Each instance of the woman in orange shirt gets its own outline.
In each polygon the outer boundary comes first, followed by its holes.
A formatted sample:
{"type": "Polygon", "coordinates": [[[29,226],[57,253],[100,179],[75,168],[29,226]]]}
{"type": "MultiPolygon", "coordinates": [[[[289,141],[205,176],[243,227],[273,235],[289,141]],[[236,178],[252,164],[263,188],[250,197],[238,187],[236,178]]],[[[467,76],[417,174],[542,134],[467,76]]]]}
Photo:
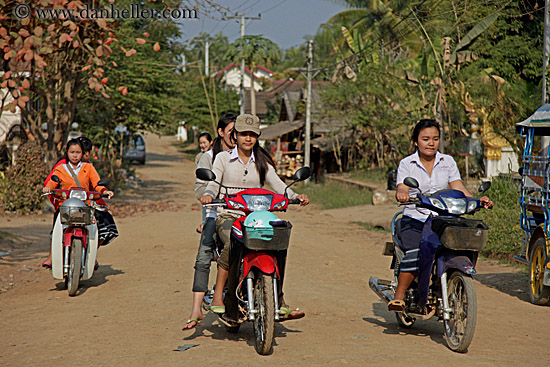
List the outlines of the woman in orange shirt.
{"type": "MultiPolygon", "coordinates": [[[[80,186],[88,191],[97,191],[101,193],[106,194],[111,198],[115,195],[113,192],[102,186],[98,186],[100,178],[92,163],[82,162],[83,150],[80,140],[76,139],[72,139],[67,143],[65,160],[67,163],[58,165],[53,172],[60,180],[59,188],[67,190],[79,186],[73,178],[70,172],[71,168],[80,183],[80,186]]],[[[118,236],[118,232],[112,216],[107,212],[95,211],[99,234],[99,239],[98,246],[105,245],[118,236]]],[[[59,185],[54,180],[49,180],[43,190],[44,193],[48,193],[59,185]]],[[[51,269],[51,250],[48,258],[41,266],[51,269]]],[[[54,224],[59,212],[58,210],[54,215],[54,224]]]]}

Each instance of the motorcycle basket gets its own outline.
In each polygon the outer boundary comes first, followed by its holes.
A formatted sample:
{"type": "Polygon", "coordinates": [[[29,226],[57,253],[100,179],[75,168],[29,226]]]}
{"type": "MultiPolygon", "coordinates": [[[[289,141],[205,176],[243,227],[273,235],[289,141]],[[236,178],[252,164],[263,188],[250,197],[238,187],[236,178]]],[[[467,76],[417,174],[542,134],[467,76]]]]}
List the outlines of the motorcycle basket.
{"type": "Polygon", "coordinates": [[[69,206],[67,207],[61,206],[59,215],[62,224],[71,225],[87,225],[92,224],[94,216],[93,215],[93,209],[90,207],[77,207],[69,206]]]}
{"type": "Polygon", "coordinates": [[[284,226],[254,227],[243,225],[242,227],[244,247],[253,250],[275,250],[279,251],[288,249],[290,236],[292,227],[291,223],[285,221],[284,226]]]}
{"type": "Polygon", "coordinates": [[[483,221],[463,218],[435,217],[432,222],[432,229],[439,237],[441,244],[448,249],[457,250],[481,251],[485,246],[487,241],[488,232],[488,228],[483,221]]]}

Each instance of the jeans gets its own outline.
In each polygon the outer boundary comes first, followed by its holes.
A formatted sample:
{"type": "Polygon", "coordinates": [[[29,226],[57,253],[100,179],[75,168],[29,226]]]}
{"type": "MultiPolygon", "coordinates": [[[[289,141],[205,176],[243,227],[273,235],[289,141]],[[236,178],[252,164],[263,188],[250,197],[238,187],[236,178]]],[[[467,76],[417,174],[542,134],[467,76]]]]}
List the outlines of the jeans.
{"type": "Polygon", "coordinates": [[[216,242],[214,235],[216,231],[216,223],[215,218],[207,218],[201,234],[201,237],[194,268],[195,269],[193,287],[192,292],[207,292],[211,263],[213,258],[216,242]]]}

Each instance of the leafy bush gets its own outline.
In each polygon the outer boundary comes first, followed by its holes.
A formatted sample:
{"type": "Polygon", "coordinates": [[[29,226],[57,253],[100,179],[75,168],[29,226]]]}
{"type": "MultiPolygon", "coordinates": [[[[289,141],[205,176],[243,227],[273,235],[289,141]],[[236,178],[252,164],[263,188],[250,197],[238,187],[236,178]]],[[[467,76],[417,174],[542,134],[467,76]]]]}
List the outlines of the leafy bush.
{"type": "Polygon", "coordinates": [[[521,211],[518,200],[519,194],[519,182],[508,176],[509,177],[496,177],[493,179],[491,189],[486,193],[494,203],[494,208],[491,210],[482,210],[475,214],[475,218],[484,220],[489,227],[488,242],[482,254],[488,257],[510,259],[512,255],[519,254],[521,246],[521,241],[523,237],[523,231],[520,225],[520,215],[521,211]]]}
{"type": "Polygon", "coordinates": [[[3,209],[6,211],[16,211],[26,213],[38,210],[41,208],[42,201],[41,194],[44,180],[49,172],[45,169],[43,160],[44,154],[38,143],[34,141],[27,141],[18,148],[15,163],[16,164],[8,168],[5,175],[5,184],[2,197],[3,203],[3,209]]]}

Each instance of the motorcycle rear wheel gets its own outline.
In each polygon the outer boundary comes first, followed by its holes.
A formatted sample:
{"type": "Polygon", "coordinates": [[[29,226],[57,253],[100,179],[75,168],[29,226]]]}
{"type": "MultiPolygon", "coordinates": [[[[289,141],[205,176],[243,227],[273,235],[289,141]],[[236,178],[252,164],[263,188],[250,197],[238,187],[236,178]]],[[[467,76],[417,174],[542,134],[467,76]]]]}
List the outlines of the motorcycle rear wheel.
{"type": "Polygon", "coordinates": [[[550,301],[550,287],[543,285],[546,251],[545,242],[546,240],[543,236],[535,242],[531,251],[529,259],[530,259],[529,274],[530,274],[528,292],[531,303],[538,305],[548,305],[550,301]]]}
{"type": "Polygon", "coordinates": [[[472,340],[475,331],[477,312],[476,295],[472,277],[455,270],[452,274],[447,283],[448,289],[449,306],[451,309],[451,319],[448,321],[444,321],[445,331],[445,337],[448,347],[453,351],[462,353],[466,352],[472,340]]]}
{"type": "Polygon", "coordinates": [[[70,251],[70,255],[69,272],[67,278],[67,285],[69,296],[74,296],[77,292],[81,273],[82,263],[82,244],[81,239],[77,239],[73,239],[70,251]]]}
{"type": "Polygon", "coordinates": [[[260,273],[255,277],[253,296],[254,307],[258,312],[254,320],[255,348],[258,354],[265,355],[271,353],[273,345],[274,333],[274,324],[275,310],[274,301],[273,278],[274,277],[260,273]]]}

